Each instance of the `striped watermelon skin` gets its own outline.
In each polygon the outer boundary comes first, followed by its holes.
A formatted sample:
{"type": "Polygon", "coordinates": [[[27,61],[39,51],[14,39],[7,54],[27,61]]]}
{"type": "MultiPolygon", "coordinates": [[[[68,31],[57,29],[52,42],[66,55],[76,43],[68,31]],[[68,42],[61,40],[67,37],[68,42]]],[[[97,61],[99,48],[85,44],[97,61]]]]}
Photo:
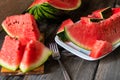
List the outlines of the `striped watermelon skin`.
{"type": "Polygon", "coordinates": [[[40,21],[45,22],[43,21],[47,22],[45,21],[52,22],[50,21],[54,22],[57,22],[62,21],[68,18],[69,16],[70,18],[69,12],[70,12],[79,8],[81,4],[81,0],[34,0],[33,2],[26,11],[27,12],[32,14],[32,16],[33,14],[35,18],[38,22],[40,21]]]}
{"type": "Polygon", "coordinates": [[[33,15],[34,15],[34,16],[37,21],[42,21],[51,20],[55,20],[61,17],[61,13],[62,15],[64,11],[57,9],[53,7],[47,3],[42,3],[44,4],[39,4],[29,8],[27,9],[29,10],[25,11],[33,15]]]}

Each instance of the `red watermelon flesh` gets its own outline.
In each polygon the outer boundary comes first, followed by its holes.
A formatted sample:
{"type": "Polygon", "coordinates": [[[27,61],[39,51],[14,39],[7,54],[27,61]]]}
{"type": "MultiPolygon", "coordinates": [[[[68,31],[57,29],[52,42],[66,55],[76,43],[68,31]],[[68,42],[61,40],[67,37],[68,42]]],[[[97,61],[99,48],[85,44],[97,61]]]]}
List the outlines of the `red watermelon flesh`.
{"type": "Polygon", "coordinates": [[[36,5],[44,3],[48,1],[49,0],[34,0],[32,4],[31,4],[29,8],[30,8],[36,5]]]}
{"type": "Polygon", "coordinates": [[[28,8],[30,8],[36,5],[44,3],[47,3],[54,7],[58,9],[67,10],[73,10],[78,8],[81,4],[81,0],[63,0],[65,1],[61,0],[34,0],[34,1],[30,7],[28,8]]]}
{"type": "Polygon", "coordinates": [[[58,28],[57,34],[64,31],[64,27],[66,26],[70,26],[74,24],[74,22],[70,19],[66,19],[66,20],[62,22],[62,25],[61,23],[59,30],[58,28]]]}
{"type": "Polygon", "coordinates": [[[99,18],[106,19],[110,17],[113,13],[112,12],[112,8],[108,7],[106,8],[101,9],[94,11],[93,11],[91,15],[88,15],[88,17],[99,18]]]}
{"type": "Polygon", "coordinates": [[[17,69],[18,69],[20,63],[22,58],[23,52],[23,50],[19,41],[20,40],[18,40],[14,38],[8,37],[10,36],[5,36],[5,39],[2,46],[0,53],[0,65],[8,69],[15,71],[17,69]]]}
{"type": "Polygon", "coordinates": [[[78,8],[81,4],[81,0],[48,0],[47,2],[51,5],[55,7],[56,8],[66,10],[73,10],[78,8]]]}
{"type": "Polygon", "coordinates": [[[119,12],[120,12],[120,8],[112,8],[113,15],[114,14],[115,14],[119,12]]]}
{"type": "Polygon", "coordinates": [[[26,45],[28,41],[29,42],[32,38],[32,40],[39,40],[40,36],[40,33],[34,18],[31,14],[25,13],[27,14],[16,15],[10,16],[5,19],[2,23],[3,28],[7,33],[9,35],[12,37],[14,37],[19,38],[22,44],[22,45],[26,45]]]}
{"type": "Polygon", "coordinates": [[[106,41],[98,40],[97,39],[91,51],[90,56],[94,58],[98,58],[106,54],[107,54],[112,51],[112,44],[106,41]]]}
{"type": "Polygon", "coordinates": [[[20,64],[20,68],[22,72],[27,72],[36,68],[43,64],[48,58],[51,54],[52,52],[40,42],[38,41],[31,40],[26,46],[25,49],[24,54],[22,60],[20,64]]]}
{"type": "Polygon", "coordinates": [[[92,50],[92,48],[96,40],[101,40],[109,42],[113,45],[117,43],[118,41],[119,43],[120,37],[120,30],[119,26],[120,22],[120,13],[115,13],[117,14],[113,15],[107,19],[101,21],[96,23],[97,22],[89,22],[91,21],[83,23],[85,21],[81,21],[85,19],[81,19],[80,22],[78,22],[71,26],[67,27],[65,27],[65,33],[67,38],[68,36],[68,39],[77,45],[86,49],[91,50],[92,50]]]}

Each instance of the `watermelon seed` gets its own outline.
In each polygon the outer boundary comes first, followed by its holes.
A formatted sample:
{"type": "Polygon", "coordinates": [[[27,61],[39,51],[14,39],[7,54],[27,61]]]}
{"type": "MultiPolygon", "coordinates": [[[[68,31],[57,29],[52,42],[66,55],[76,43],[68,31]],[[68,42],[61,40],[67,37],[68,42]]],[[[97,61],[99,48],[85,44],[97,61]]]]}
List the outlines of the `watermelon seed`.
{"type": "Polygon", "coordinates": [[[10,26],[12,24],[10,23],[7,25],[10,26]]]}

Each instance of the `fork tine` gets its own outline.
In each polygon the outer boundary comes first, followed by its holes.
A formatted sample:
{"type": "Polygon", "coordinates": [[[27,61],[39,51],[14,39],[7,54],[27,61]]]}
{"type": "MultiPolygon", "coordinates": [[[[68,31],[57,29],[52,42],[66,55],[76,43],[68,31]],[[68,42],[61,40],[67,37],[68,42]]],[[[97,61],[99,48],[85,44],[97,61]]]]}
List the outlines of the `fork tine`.
{"type": "Polygon", "coordinates": [[[58,47],[56,43],[52,43],[54,51],[57,53],[59,53],[58,47]]]}
{"type": "Polygon", "coordinates": [[[51,50],[52,50],[54,54],[52,54],[53,57],[58,56],[60,57],[60,55],[57,44],[55,43],[50,43],[49,46],[51,50]]]}

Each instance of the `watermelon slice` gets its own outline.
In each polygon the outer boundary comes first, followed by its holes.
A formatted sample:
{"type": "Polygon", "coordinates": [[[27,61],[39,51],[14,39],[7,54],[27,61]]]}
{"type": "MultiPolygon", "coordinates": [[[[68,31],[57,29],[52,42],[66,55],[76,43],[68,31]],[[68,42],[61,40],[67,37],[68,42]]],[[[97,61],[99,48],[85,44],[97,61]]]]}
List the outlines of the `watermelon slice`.
{"type": "Polygon", "coordinates": [[[40,42],[38,41],[31,40],[26,46],[25,49],[24,54],[22,60],[20,64],[20,70],[25,73],[26,72],[27,72],[36,68],[43,64],[48,58],[51,54],[52,52],[40,42]]]}
{"type": "Polygon", "coordinates": [[[64,27],[70,26],[74,24],[74,23],[71,19],[67,19],[63,21],[59,28],[57,32],[57,34],[60,38],[61,40],[65,41],[69,40],[64,36],[64,27]]]}
{"type": "Polygon", "coordinates": [[[81,23],[85,24],[84,23],[96,22],[99,22],[103,20],[104,19],[98,18],[86,17],[81,17],[81,19],[80,17],[81,23]]]}
{"type": "Polygon", "coordinates": [[[69,12],[79,8],[81,4],[81,0],[63,0],[65,1],[61,0],[34,0],[32,4],[31,3],[30,7],[25,11],[32,14],[32,16],[33,14],[35,18],[38,22],[39,20],[43,21],[47,19],[48,20],[52,20],[53,19],[58,20],[58,17],[60,19],[65,13],[66,15],[66,11],[68,14],[68,10],[69,12]]]}
{"type": "Polygon", "coordinates": [[[22,58],[23,52],[23,50],[21,46],[20,41],[15,38],[11,38],[10,36],[5,36],[5,39],[2,46],[0,53],[0,65],[4,67],[13,71],[16,71],[14,70],[18,69],[20,63],[22,58]]]}
{"type": "Polygon", "coordinates": [[[91,51],[90,56],[94,58],[98,58],[106,54],[107,54],[112,51],[112,44],[106,41],[98,40],[97,40],[94,45],[91,51]]]}
{"type": "Polygon", "coordinates": [[[93,12],[91,13],[93,14],[89,15],[89,17],[98,18],[106,19],[110,17],[113,13],[112,12],[112,8],[108,7],[106,8],[100,9],[93,12]]]}
{"type": "Polygon", "coordinates": [[[67,19],[63,21],[58,30],[57,33],[58,34],[64,31],[64,27],[66,26],[70,26],[74,24],[74,23],[71,19],[67,19]]]}
{"type": "Polygon", "coordinates": [[[21,40],[22,45],[26,45],[28,41],[29,42],[32,38],[32,40],[39,40],[40,36],[40,33],[34,18],[31,14],[25,13],[27,14],[16,15],[10,16],[5,19],[2,23],[2,26],[5,31],[6,31],[8,35],[12,37],[19,38],[20,42],[21,40]]]}
{"type": "Polygon", "coordinates": [[[120,8],[112,8],[113,15],[114,14],[115,14],[119,12],[120,12],[120,8]]]}
{"type": "Polygon", "coordinates": [[[80,5],[81,4],[81,0],[63,0],[65,1],[61,0],[48,0],[47,2],[52,6],[58,9],[67,10],[73,10],[77,9],[80,5]]]}
{"type": "Polygon", "coordinates": [[[96,23],[97,22],[85,22],[84,24],[81,18],[80,22],[75,23],[74,25],[69,27],[65,27],[65,32],[67,38],[68,36],[68,39],[79,46],[89,50],[91,50],[93,45],[94,44],[96,40],[100,40],[107,41],[111,43],[113,45],[120,41],[120,34],[119,36],[120,32],[119,24],[120,20],[120,13],[117,13],[113,15],[107,19],[101,21],[96,23]]]}

